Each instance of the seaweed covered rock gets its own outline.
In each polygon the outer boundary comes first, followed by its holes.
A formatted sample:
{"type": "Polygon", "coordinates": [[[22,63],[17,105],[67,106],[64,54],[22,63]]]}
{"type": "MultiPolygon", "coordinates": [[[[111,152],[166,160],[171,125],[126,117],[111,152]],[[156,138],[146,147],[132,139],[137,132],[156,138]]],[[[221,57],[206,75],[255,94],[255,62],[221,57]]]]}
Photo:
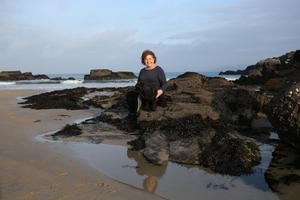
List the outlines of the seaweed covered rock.
{"type": "Polygon", "coordinates": [[[252,120],[256,115],[257,112],[260,111],[260,104],[255,97],[255,92],[237,87],[235,88],[225,89],[216,93],[214,99],[213,104],[216,110],[220,113],[222,121],[225,123],[229,123],[234,126],[238,129],[242,130],[243,129],[249,129],[252,120]]]}
{"type": "Polygon", "coordinates": [[[81,109],[86,109],[89,107],[86,105],[82,103],[84,102],[81,97],[88,93],[89,89],[82,87],[79,88],[62,90],[49,92],[24,98],[26,100],[23,102],[19,104],[28,104],[22,107],[28,108],[39,109],[59,109],[59,108],[72,110],[81,109]]]}
{"type": "MultiPolygon", "coordinates": [[[[299,152],[295,152],[295,150],[290,146],[280,143],[276,148],[272,155],[273,157],[268,169],[265,173],[265,178],[269,185],[272,190],[281,193],[288,197],[298,197],[300,193],[299,189],[300,185],[300,159],[299,152]]],[[[285,198],[288,199],[290,198],[285,198]]]]}
{"type": "Polygon", "coordinates": [[[49,79],[50,78],[46,75],[42,74],[37,75],[33,75],[31,72],[27,72],[23,73],[20,71],[0,71],[0,81],[10,81],[27,80],[45,79],[49,79]]]}
{"type": "Polygon", "coordinates": [[[88,101],[85,102],[89,105],[90,105],[101,108],[106,109],[112,107],[112,105],[116,104],[117,99],[121,96],[119,95],[125,95],[121,92],[117,91],[106,91],[108,92],[103,92],[103,95],[96,95],[92,97],[90,97],[88,101]]]}
{"type": "Polygon", "coordinates": [[[253,125],[258,115],[262,110],[260,94],[246,88],[240,87],[231,82],[221,78],[211,78],[195,73],[189,72],[169,81],[168,84],[168,89],[165,95],[168,103],[163,107],[159,106],[155,112],[150,112],[141,110],[137,119],[137,124],[140,131],[140,137],[136,140],[130,143],[134,149],[144,149],[148,148],[149,143],[145,143],[151,135],[158,132],[167,138],[168,144],[169,160],[181,163],[205,165],[217,172],[235,175],[250,172],[253,166],[257,165],[260,160],[260,155],[257,145],[250,140],[240,139],[243,137],[221,137],[223,132],[235,132],[238,134],[250,134],[255,131],[251,127],[258,129],[253,125]],[[227,153],[231,156],[220,156],[227,153]],[[213,157],[205,157],[205,155],[212,155],[213,157]],[[236,161],[230,164],[232,158],[236,161]],[[215,159],[216,162],[208,162],[215,159]],[[209,151],[215,151],[215,154],[209,151]],[[223,148],[216,148],[223,146],[223,148]]]}
{"type": "Polygon", "coordinates": [[[242,76],[238,80],[234,81],[239,84],[246,85],[262,85],[262,89],[275,93],[286,87],[288,87],[292,84],[300,80],[300,50],[296,50],[285,54],[281,56],[272,58],[268,58],[264,60],[260,61],[254,65],[248,66],[242,76]]]}
{"type": "Polygon", "coordinates": [[[25,105],[23,107],[35,109],[68,109],[72,110],[83,109],[88,109],[91,105],[98,108],[102,108],[106,109],[111,107],[114,105],[118,105],[119,107],[123,107],[123,111],[125,108],[124,107],[126,103],[125,100],[125,95],[129,88],[93,88],[77,87],[79,88],[61,90],[48,92],[40,94],[27,97],[24,98],[25,101],[20,103],[25,105]]]}
{"type": "Polygon", "coordinates": [[[140,138],[130,143],[136,149],[151,149],[152,154],[150,158],[148,158],[148,154],[144,154],[147,159],[151,161],[154,160],[152,155],[155,155],[157,161],[159,158],[158,154],[168,152],[169,160],[180,163],[191,164],[199,164],[209,168],[214,171],[222,174],[239,175],[245,173],[250,173],[252,168],[260,162],[260,153],[256,144],[250,140],[242,139],[235,134],[222,134],[225,129],[230,129],[221,122],[204,119],[199,115],[192,115],[187,117],[176,119],[170,119],[167,121],[157,121],[152,123],[148,122],[143,125],[145,128],[140,138]],[[165,143],[166,139],[168,143],[168,146],[161,147],[161,142],[165,143]],[[153,140],[153,137],[157,139],[158,134],[160,139],[153,140]],[[156,148],[157,150],[156,154],[154,153],[156,148]]]}
{"type": "Polygon", "coordinates": [[[245,140],[239,138],[233,134],[225,134],[219,134],[214,137],[212,143],[203,151],[199,157],[200,164],[211,169],[216,172],[224,174],[236,175],[240,175],[244,173],[251,173],[252,167],[260,163],[261,158],[259,150],[257,146],[253,142],[245,140]]]}
{"type": "Polygon", "coordinates": [[[290,145],[299,151],[300,149],[300,81],[286,90],[284,90],[273,98],[269,104],[267,109],[269,114],[268,116],[273,125],[278,131],[280,137],[282,141],[290,145]]]}
{"type": "Polygon", "coordinates": [[[56,137],[66,137],[77,136],[81,134],[82,132],[80,128],[79,128],[77,124],[73,124],[71,125],[67,125],[61,130],[51,135],[51,136],[55,138],[56,137]]]}

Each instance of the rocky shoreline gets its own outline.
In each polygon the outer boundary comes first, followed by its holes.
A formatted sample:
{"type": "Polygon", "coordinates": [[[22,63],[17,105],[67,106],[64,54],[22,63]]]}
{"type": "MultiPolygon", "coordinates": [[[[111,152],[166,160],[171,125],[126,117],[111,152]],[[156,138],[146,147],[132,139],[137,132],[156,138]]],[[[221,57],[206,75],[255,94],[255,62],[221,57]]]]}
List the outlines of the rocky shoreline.
{"type": "MultiPolygon", "coordinates": [[[[84,75],[84,81],[98,81],[111,80],[128,79],[132,79],[137,78],[133,72],[124,71],[114,72],[108,69],[92,69],[91,71],[90,69],[90,74],[84,75]]],[[[0,71],[0,81],[11,81],[32,80],[37,80],[46,79],[58,81],[71,80],[75,80],[75,78],[73,77],[64,78],[60,77],[49,78],[47,75],[43,74],[33,75],[32,72],[26,72],[22,73],[19,69],[14,71],[0,71]]]]}
{"type": "Polygon", "coordinates": [[[23,73],[20,71],[0,71],[0,81],[9,81],[26,80],[31,80],[44,79],[48,79],[50,78],[46,75],[42,74],[37,75],[33,75],[31,72],[27,72],[23,73]]]}
{"type": "Polygon", "coordinates": [[[291,184],[300,184],[299,162],[300,110],[300,87],[299,83],[300,61],[300,50],[276,58],[268,59],[251,67],[252,72],[235,81],[229,81],[223,78],[215,77],[208,77],[192,72],[188,72],[168,81],[168,88],[165,96],[167,101],[163,104],[159,104],[155,112],[141,110],[136,120],[129,116],[125,96],[134,87],[100,89],[96,88],[79,88],[50,92],[26,98],[23,106],[38,109],[64,108],[69,109],[86,109],[92,106],[103,109],[100,115],[94,119],[90,119],[78,125],[67,125],[64,129],[53,135],[55,138],[84,136],[90,138],[90,142],[99,143],[108,138],[113,139],[122,139],[129,142],[131,149],[141,151],[148,160],[160,166],[169,160],[174,162],[200,165],[220,174],[240,175],[251,173],[252,169],[260,162],[261,157],[257,144],[272,142],[269,138],[270,130],[279,133],[280,140],[273,155],[274,156],[269,168],[265,174],[266,179],[274,191],[281,192],[282,185],[291,184]],[[253,89],[253,84],[262,86],[259,91],[253,89]],[[285,169],[283,173],[278,173],[281,169],[285,169]]]}

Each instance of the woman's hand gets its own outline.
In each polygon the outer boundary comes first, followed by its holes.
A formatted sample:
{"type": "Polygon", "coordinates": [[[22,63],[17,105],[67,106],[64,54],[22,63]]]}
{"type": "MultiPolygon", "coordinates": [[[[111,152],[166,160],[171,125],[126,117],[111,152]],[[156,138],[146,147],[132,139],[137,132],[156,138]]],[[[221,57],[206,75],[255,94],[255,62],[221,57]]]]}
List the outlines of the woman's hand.
{"type": "Polygon", "coordinates": [[[156,98],[160,97],[163,93],[163,90],[162,89],[158,89],[157,91],[156,98]]]}

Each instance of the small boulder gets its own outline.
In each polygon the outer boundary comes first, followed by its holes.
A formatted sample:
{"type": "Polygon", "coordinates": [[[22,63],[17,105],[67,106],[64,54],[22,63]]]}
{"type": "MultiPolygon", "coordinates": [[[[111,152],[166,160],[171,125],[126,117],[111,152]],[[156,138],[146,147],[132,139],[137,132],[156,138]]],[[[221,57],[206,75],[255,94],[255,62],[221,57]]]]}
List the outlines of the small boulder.
{"type": "Polygon", "coordinates": [[[108,80],[125,79],[132,79],[137,77],[131,72],[114,72],[108,69],[94,69],[92,70],[91,70],[89,75],[85,75],[84,78],[84,80],[108,80]]]}
{"type": "Polygon", "coordinates": [[[200,164],[211,169],[216,172],[223,174],[236,175],[236,176],[240,175],[244,173],[251,173],[252,168],[260,162],[261,158],[259,150],[256,144],[250,141],[244,140],[239,138],[233,133],[228,133],[224,134],[219,134],[214,137],[212,143],[201,153],[199,157],[200,164]]]}

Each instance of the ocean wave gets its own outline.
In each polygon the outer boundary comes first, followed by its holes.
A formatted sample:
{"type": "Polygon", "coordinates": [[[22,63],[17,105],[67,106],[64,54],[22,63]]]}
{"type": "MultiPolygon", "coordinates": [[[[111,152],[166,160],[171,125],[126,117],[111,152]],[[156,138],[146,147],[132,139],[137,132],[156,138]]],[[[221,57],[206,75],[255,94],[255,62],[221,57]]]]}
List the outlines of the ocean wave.
{"type": "Polygon", "coordinates": [[[137,79],[118,79],[114,80],[84,80],[83,83],[136,83],[137,81],[137,79]]]}
{"type": "Polygon", "coordinates": [[[79,84],[83,83],[83,80],[66,80],[61,82],[64,84],[79,84]]]}
{"type": "Polygon", "coordinates": [[[16,83],[17,82],[11,81],[0,81],[0,85],[15,85],[16,83]]]}
{"type": "Polygon", "coordinates": [[[219,77],[222,77],[228,80],[233,81],[234,81],[240,78],[240,75],[219,75],[219,77]]]}
{"type": "Polygon", "coordinates": [[[58,84],[61,82],[58,80],[42,79],[39,79],[35,80],[28,80],[16,81],[16,84],[18,85],[35,84],[58,84]]]}

